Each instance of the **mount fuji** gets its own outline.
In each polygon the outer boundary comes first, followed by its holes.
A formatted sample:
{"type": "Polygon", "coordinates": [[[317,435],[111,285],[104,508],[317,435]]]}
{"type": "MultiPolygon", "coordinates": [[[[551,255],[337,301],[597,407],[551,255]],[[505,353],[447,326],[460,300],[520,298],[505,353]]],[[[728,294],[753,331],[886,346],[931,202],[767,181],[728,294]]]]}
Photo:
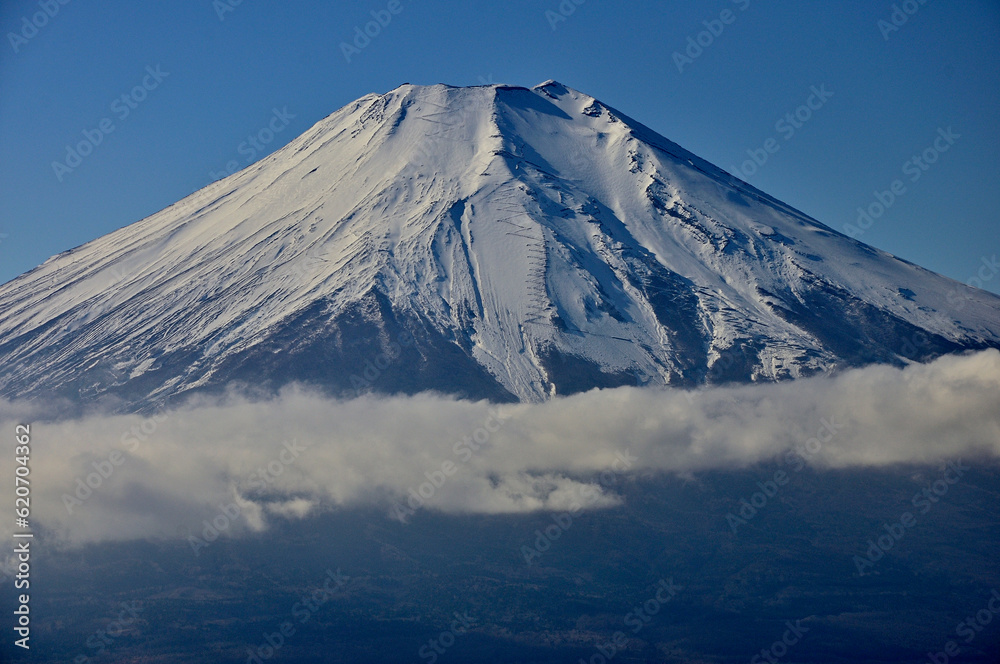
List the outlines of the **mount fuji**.
{"type": "Polygon", "coordinates": [[[236,384],[266,394],[294,381],[332,394],[437,392],[498,401],[538,401],[587,389],[637,383],[676,386],[783,380],[874,363],[901,364],[968,349],[1000,347],[1000,297],[947,279],[847,237],[721,170],[592,97],[550,80],[533,88],[494,85],[465,88],[405,85],[385,94],[370,94],[340,109],[270,156],[132,225],[54,257],[0,288],[0,397],[60,396],[82,403],[111,399],[132,410],[236,384]]]}

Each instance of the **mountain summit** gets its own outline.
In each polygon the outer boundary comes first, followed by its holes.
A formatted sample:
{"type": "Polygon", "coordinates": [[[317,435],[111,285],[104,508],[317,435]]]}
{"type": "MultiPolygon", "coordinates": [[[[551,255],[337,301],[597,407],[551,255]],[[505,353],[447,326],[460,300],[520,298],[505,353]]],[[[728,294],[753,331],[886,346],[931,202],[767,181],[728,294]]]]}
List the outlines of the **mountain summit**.
{"type": "Polygon", "coordinates": [[[475,398],[534,401],[595,387],[639,383],[678,386],[791,378],[871,363],[900,363],[971,348],[1000,347],[1000,298],[944,278],[838,233],[690,153],[594,98],[550,80],[531,89],[500,85],[469,87],[404,85],[384,95],[370,94],[338,110],[268,157],[135,224],[59,255],[0,288],[0,396],[58,395],[87,400],[117,396],[130,408],[236,383],[270,392],[292,382],[316,385],[335,395],[433,390],[475,398]]]}

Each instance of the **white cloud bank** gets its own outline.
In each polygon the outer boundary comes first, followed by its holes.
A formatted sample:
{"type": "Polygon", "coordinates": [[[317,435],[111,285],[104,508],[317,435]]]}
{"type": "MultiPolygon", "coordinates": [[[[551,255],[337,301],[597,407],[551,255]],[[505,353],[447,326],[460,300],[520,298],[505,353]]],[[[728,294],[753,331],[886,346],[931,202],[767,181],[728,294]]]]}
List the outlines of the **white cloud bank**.
{"type": "MultiPolygon", "coordinates": [[[[990,350],[897,369],[878,365],[829,377],[689,392],[623,387],[558,398],[546,403],[500,406],[429,395],[337,401],[292,388],[273,400],[258,403],[236,398],[190,404],[152,417],[105,415],[31,425],[31,520],[61,540],[72,543],[143,537],[177,537],[178,532],[200,532],[203,521],[240,507],[225,535],[266,528],[274,519],[293,519],[336,506],[400,504],[449,512],[498,513],[617,505],[611,478],[624,471],[686,472],[743,467],[799,447],[810,464],[820,467],[878,466],[902,463],[930,464],[953,458],[995,460],[1000,458],[1000,351],[990,350]]],[[[9,486],[14,474],[14,426],[29,420],[40,406],[0,402],[0,430],[9,441],[0,460],[0,475],[9,486]]]]}

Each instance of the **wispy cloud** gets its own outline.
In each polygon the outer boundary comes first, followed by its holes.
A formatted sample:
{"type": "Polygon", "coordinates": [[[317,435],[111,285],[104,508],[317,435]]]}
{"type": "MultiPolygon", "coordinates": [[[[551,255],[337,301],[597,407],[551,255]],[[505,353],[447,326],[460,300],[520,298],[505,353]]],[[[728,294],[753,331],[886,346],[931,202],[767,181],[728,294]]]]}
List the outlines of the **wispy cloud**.
{"type": "MultiPolygon", "coordinates": [[[[820,437],[803,458],[816,467],[880,466],[903,463],[933,464],[945,459],[1000,458],[1000,351],[990,350],[897,369],[879,366],[786,383],[708,389],[694,393],[628,387],[594,391],[537,404],[502,406],[430,395],[338,401],[292,387],[273,400],[257,402],[234,396],[194,403],[152,416],[93,415],[68,421],[36,422],[32,428],[32,522],[69,543],[141,537],[176,537],[181,530],[195,531],[228,505],[239,505],[240,513],[224,536],[265,528],[274,520],[299,518],[323,509],[356,505],[411,505],[448,512],[507,513],[564,509],[588,491],[587,508],[614,506],[620,499],[598,477],[628,455],[630,471],[684,473],[752,465],[820,437]]],[[[0,403],[0,430],[13,433],[15,424],[39,415],[40,404],[0,403]]],[[[12,477],[14,461],[9,454],[0,459],[0,476],[12,477]]]]}

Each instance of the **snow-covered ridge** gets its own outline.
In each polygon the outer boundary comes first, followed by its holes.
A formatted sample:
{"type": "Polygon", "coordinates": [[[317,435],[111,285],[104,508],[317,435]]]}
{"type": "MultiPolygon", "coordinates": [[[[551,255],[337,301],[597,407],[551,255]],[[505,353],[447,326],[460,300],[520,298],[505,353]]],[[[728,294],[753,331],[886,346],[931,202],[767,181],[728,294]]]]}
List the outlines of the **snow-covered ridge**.
{"type": "Polygon", "coordinates": [[[337,393],[361,388],[389,392],[434,389],[476,396],[538,400],[563,392],[629,382],[682,385],[731,380],[774,380],[870,362],[900,361],[1000,343],[1000,298],[941,277],[848,238],[742,182],[588,95],[551,80],[532,89],[498,85],[467,88],[404,85],[384,95],[367,95],[330,115],[274,154],[148,218],[56,257],[0,288],[0,396],[55,393],[93,397],[112,392],[138,404],[236,380],[276,386],[294,380],[318,383],[337,393]],[[417,340],[378,381],[359,387],[352,377],[404,332],[417,340]]]}

